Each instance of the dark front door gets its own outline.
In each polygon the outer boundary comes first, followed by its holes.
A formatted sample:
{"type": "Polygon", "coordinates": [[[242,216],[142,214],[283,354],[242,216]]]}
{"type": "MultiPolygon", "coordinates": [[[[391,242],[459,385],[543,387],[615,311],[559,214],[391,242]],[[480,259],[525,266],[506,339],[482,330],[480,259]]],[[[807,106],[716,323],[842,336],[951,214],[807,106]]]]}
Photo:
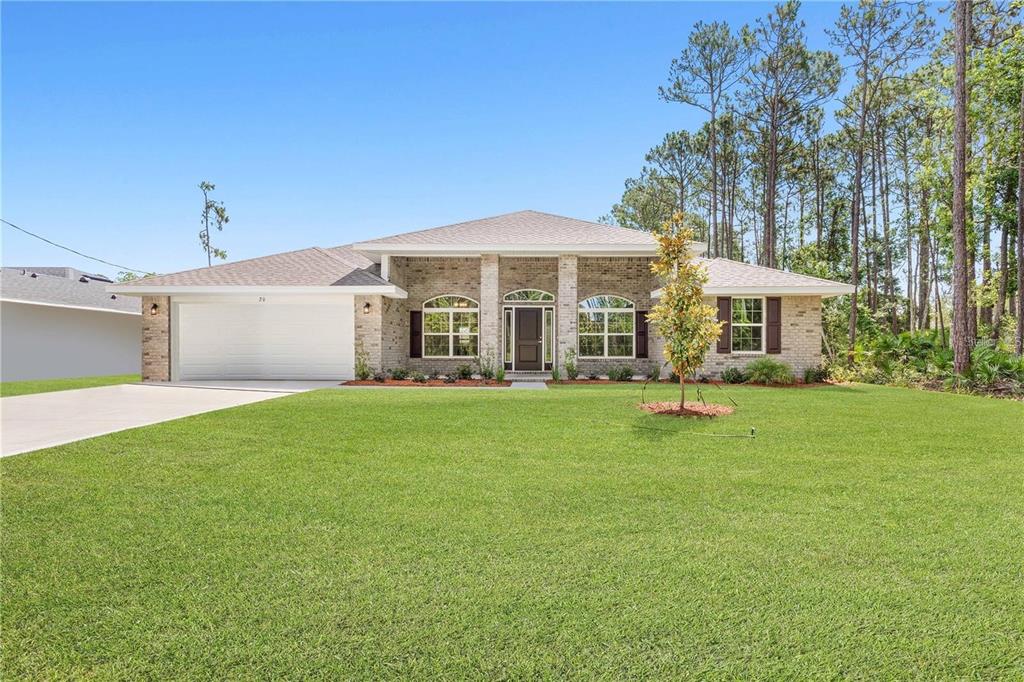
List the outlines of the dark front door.
{"type": "Polygon", "coordinates": [[[519,308],[515,309],[515,353],[514,370],[535,370],[539,371],[543,369],[542,344],[542,309],[519,308]]]}

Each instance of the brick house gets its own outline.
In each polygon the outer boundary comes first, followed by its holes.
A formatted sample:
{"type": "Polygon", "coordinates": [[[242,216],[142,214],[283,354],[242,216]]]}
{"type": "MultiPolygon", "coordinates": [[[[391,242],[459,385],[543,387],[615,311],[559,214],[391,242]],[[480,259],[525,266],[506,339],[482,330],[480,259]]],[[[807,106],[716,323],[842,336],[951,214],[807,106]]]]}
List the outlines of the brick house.
{"type": "MultiPolygon", "coordinates": [[[[647,326],[646,313],[659,295],[660,283],[649,269],[657,247],[650,234],[530,210],[331,248],[313,248],[108,286],[109,291],[143,297],[143,379],[151,382],[208,379],[351,379],[358,352],[376,369],[404,368],[446,374],[480,356],[502,364],[509,372],[548,372],[574,350],[581,373],[591,373],[629,364],[638,374],[663,365],[661,339],[647,326]]],[[[704,293],[727,323],[723,337],[710,350],[702,374],[717,376],[727,367],[743,366],[758,356],[771,355],[800,372],[821,363],[821,298],[851,293],[849,285],[721,259],[703,259],[710,276],[704,293]]],[[[702,243],[693,243],[694,254],[702,254],[702,243]]]]}

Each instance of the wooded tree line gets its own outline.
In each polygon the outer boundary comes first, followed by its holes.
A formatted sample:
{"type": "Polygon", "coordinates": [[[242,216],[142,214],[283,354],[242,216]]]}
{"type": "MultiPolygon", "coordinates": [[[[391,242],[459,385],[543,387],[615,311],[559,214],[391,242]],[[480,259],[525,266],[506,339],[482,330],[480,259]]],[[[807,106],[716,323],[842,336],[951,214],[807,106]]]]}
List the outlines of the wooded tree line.
{"type": "Polygon", "coordinates": [[[797,0],[788,0],[751,25],[735,28],[724,22],[696,24],[658,93],[663,100],[697,108],[706,118],[700,129],[671,131],[647,153],[639,177],[627,179],[622,198],[602,220],[650,232],[681,211],[708,245],[708,254],[849,282],[855,286],[857,305],[835,300],[826,314],[836,338],[852,354],[859,335],[937,329],[954,349],[958,371],[967,366],[972,345],[980,338],[1000,339],[1021,354],[1024,338],[1024,142],[1024,35],[1021,0],[960,0],[943,9],[937,23],[925,4],[874,0],[843,6],[835,25],[826,29],[831,50],[809,50],[797,0]]]}

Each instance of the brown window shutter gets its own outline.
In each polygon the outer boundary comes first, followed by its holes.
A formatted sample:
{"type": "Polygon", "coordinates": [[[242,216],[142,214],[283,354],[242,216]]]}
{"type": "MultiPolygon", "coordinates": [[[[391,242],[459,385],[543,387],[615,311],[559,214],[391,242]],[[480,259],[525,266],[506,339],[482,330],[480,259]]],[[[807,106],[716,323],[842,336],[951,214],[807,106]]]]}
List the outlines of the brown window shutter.
{"type": "Polygon", "coordinates": [[[422,358],[422,311],[410,311],[410,323],[409,327],[410,333],[410,339],[409,358],[422,358]]]}
{"type": "Polygon", "coordinates": [[[731,353],[731,297],[717,297],[718,320],[724,322],[721,335],[718,340],[716,350],[719,353],[731,353]]]}
{"type": "Polygon", "coordinates": [[[635,357],[639,359],[644,359],[648,358],[648,322],[647,317],[648,311],[637,311],[635,323],[635,357]]]}
{"type": "Polygon", "coordinates": [[[781,338],[781,297],[768,297],[766,300],[766,352],[770,354],[780,354],[782,349],[781,338]]]}

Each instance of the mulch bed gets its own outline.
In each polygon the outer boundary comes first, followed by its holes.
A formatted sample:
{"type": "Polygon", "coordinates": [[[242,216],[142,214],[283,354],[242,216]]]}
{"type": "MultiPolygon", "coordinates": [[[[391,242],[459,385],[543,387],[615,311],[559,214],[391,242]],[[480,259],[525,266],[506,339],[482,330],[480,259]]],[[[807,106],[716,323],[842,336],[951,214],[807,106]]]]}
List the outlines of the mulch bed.
{"type": "Polygon", "coordinates": [[[685,402],[685,409],[680,409],[679,401],[653,402],[639,405],[640,409],[653,414],[686,417],[712,417],[728,415],[734,412],[733,407],[715,404],[706,404],[698,402],[685,402]]]}
{"type": "MultiPolygon", "coordinates": [[[[835,385],[829,382],[809,383],[798,381],[792,384],[774,384],[752,383],[732,384],[719,380],[696,381],[687,379],[686,385],[695,385],[740,386],[750,386],[776,388],[815,388],[835,385]]],[[[606,379],[583,379],[554,381],[549,379],[545,383],[553,385],[566,385],[631,384],[642,385],[644,380],[636,380],[625,382],[606,379]]],[[[667,384],[678,385],[677,381],[659,380],[648,382],[652,384],[667,384]]]]}
{"type": "Polygon", "coordinates": [[[512,382],[508,380],[500,383],[494,380],[460,379],[450,383],[440,380],[429,380],[425,382],[415,382],[409,379],[401,380],[388,379],[382,382],[369,379],[367,380],[351,380],[343,382],[338,385],[349,386],[370,386],[393,387],[479,387],[483,386],[500,387],[509,387],[512,382]]]}

